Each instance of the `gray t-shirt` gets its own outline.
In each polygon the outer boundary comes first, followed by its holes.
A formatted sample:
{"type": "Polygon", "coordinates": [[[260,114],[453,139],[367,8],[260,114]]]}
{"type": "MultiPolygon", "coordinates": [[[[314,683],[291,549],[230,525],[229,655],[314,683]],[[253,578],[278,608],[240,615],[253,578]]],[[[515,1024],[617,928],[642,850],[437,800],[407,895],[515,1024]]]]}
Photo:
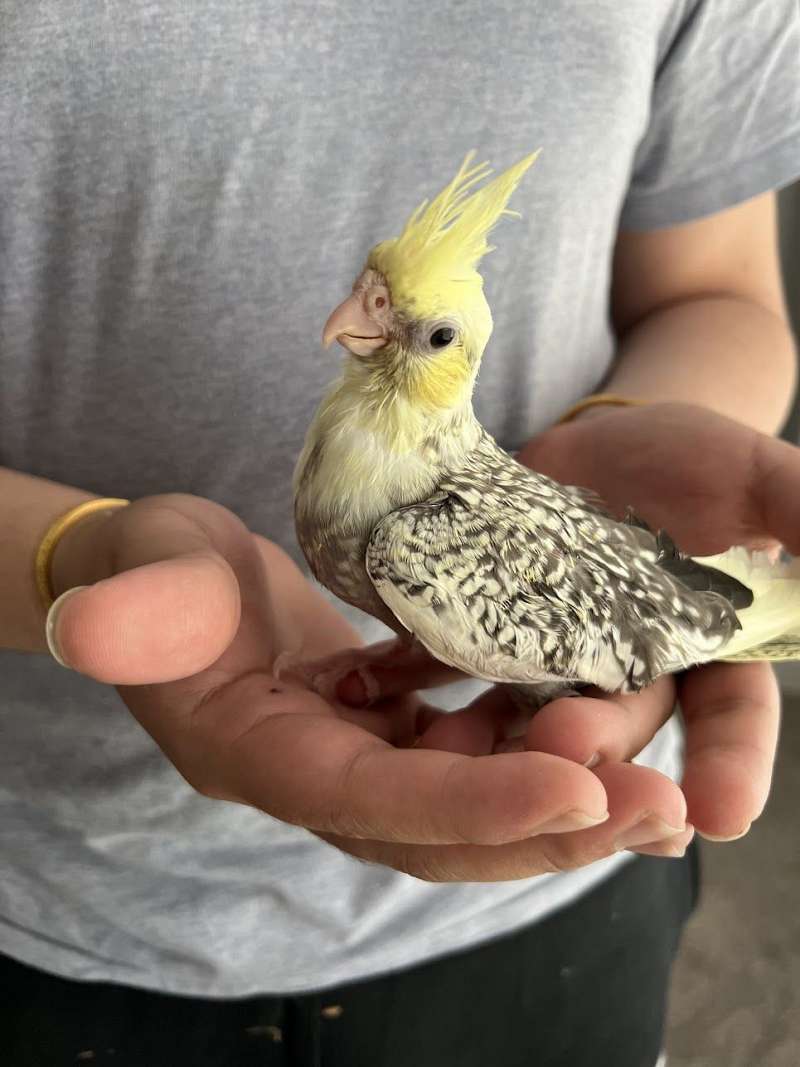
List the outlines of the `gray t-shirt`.
{"type": "MultiPolygon", "coordinates": [[[[608,311],[610,256],[619,224],[641,228],[673,224],[722,209],[800,173],[799,13],[795,0],[568,0],[310,2],[124,0],[0,0],[0,464],[109,495],[134,497],[173,489],[198,493],[230,506],[256,529],[296,552],[290,514],[290,474],[309,420],[339,361],[319,348],[320,326],[346,292],[372,243],[395,233],[416,203],[440,187],[471,146],[502,168],[541,145],[541,158],[514,198],[523,220],[503,223],[484,272],[497,326],[477,388],[477,413],[504,445],[514,449],[601,381],[613,357],[608,311]]],[[[249,809],[200,797],[188,787],[110,689],[63,670],[46,657],[0,654],[0,951],[54,972],[186,993],[228,995],[321,988],[450,952],[527,924],[585,891],[623,860],[614,859],[574,873],[495,885],[432,885],[346,857],[308,833],[249,809]]],[[[674,775],[679,769],[678,730],[668,726],[648,749],[647,760],[674,775]]]]}

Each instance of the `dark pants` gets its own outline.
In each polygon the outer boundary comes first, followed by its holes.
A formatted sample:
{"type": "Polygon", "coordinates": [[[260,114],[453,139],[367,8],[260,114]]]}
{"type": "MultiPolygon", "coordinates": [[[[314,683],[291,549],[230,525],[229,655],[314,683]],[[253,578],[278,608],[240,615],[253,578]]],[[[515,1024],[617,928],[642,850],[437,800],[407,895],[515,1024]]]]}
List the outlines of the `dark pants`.
{"type": "Polygon", "coordinates": [[[693,847],[683,861],[640,857],[588,895],[537,924],[474,949],[400,972],[315,994],[258,997],[224,1001],[162,995],[109,984],[67,981],[0,957],[0,1062],[5,1067],[63,1067],[83,1063],[110,1067],[402,1067],[654,1067],[661,1047],[670,969],[682,929],[697,897],[697,854],[693,847]]]}

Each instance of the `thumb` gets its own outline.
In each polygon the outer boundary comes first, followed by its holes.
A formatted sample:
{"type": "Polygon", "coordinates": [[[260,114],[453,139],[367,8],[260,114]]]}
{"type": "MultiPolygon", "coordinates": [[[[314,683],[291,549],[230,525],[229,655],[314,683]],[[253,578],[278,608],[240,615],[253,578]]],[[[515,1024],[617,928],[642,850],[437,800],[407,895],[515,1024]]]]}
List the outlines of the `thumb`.
{"type": "Polygon", "coordinates": [[[91,585],[75,585],[62,594],[49,609],[46,631],[49,648],[60,663],[101,682],[130,685],[165,682],[187,677],[209,666],[227,649],[238,628],[241,608],[239,583],[231,566],[207,536],[198,535],[198,526],[179,515],[165,515],[161,508],[155,522],[152,509],[130,507],[126,516],[113,521],[110,545],[97,545],[99,556],[117,559],[116,573],[91,585]]]}
{"type": "Polygon", "coordinates": [[[52,605],[47,618],[47,638],[51,652],[60,663],[104,683],[132,685],[163,682],[190,676],[209,666],[225,651],[235,635],[239,619],[239,586],[231,569],[222,557],[211,551],[206,554],[196,553],[135,568],[91,586],[71,588],[52,605]]]}

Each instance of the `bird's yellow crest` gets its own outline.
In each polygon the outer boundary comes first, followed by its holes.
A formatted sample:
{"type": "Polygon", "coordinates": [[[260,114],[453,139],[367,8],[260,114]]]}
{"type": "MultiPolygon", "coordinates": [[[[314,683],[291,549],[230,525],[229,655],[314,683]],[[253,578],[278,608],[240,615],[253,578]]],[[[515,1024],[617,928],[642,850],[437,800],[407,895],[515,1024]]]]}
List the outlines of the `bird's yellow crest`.
{"type": "Polygon", "coordinates": [[[424,201],[413,213],[399,236],[377,245],[370,254],[368,265],[384,274],[389,284],[393,303],[415,315],[434,316],[460,306],[474,286],[482,287],[482,279],[477,270],[480,259],[493,249],[488,243],[488,235],[502,215],[519,215],[507,209],[508,201],[522,177],[538,156],[538,152],[531,154],[477,190],[476,186],[493,173],[487,162],[472,166],[475,153],[470,151],[452,181],[430,202],[424,201]]]}

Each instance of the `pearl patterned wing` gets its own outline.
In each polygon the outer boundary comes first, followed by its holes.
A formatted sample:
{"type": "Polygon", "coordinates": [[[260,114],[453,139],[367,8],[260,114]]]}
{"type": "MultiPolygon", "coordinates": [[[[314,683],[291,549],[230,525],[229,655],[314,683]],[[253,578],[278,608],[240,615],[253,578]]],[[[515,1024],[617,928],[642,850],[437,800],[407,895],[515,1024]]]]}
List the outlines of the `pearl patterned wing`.
{"type": "Polygon", "coordinates": [[[667,537],[654,535],[639,521],[618,522],[603,511],[587,492],[561,485],[518,464],[486,434],[463,468],[447,476],[429,500],[391,512],[376,527],[367,546],[366,568],[378,594],[402,624],[439,659],[477,677],[496,682],[535,683],[554,680],[595,684],[609,691],[639,689],[663,673],[713,659],[739,626],[734,606],[748,606],[749,590],[732,578],[678,554],[667,537]]]}

